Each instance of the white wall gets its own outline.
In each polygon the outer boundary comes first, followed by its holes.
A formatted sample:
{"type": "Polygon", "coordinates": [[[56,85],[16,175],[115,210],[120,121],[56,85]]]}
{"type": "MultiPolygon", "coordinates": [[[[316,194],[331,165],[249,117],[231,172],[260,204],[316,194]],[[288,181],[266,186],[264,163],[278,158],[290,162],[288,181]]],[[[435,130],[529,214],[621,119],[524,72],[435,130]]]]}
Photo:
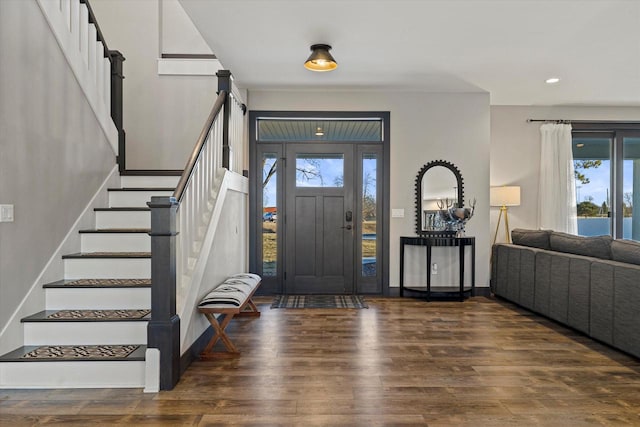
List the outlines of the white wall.
{"type": "Polygon", "coordinates": [[[124,63],[124,128],[126,132],[126,165],[128,169],[183,169],[216,98],[217,80],[214,76],[172,75],[158,75],[158,60],[160,52],[160,3],[155,0],[92,0],[91,4],[109,48],[121,51],[126,59],[124,63]]]}
{"type": "MultiPolygon", "coordinates": [[[[33,310],[44,310],[44,296],[40,285],[47,282],[62,279],[62,260],[57,256],[37,284],[38,277],[88,203],[115,166],[115,155],[40,10],[35,1],[0,1],[0,112],[0,203],[15,205],[15,221],[11,223],[0,223],[0,331],[6,326],[33,286],[37,294],[27,304],[33,310]]],[[[0,353],[8,347],[20,345],[21,326],[17,322],[18,330],[10,331],[11,339],[4,335],[0,344],[0,353]]],[[[63,249],[73,252],[79,250],[79,237],[73,242],[63,249]]]]}
{"type": "Polygon", "coordinates": [[[220,220],[217,226],[209,256],[206,262],[202,283],[198,293],[198,297],[192,310],[190,316],[184,316],[181,320],[181,328],[186,328],[184,344],[181,351],[185,352],[193,343],[210,325],[204,316],[197,311],[197,305],[203,297],[232,274],[243,273],[247,271],[247,252],[246,243],[248,239],[247,216],[248,207],[247,202],[247,194],[229,189],[226,194],[220,220]]]}
{"type": "Polygon", "coordinates": [[[166,54],[206,54],[210,55],[213,53],[196,28],[178,0],[160,0],[161,4],[161,53],[166,54]]]}
{"type": "MultiPolygon", "coordinates": [[[[538,228],[537,219],[540,151],[540,136],[539,129],[542,123],[538,122],[527,123],[527,119],[607,120],[634,121],[640,120],[640,108],[636,107],[554,107],[532,106],[492,106],[491,111],[491,148],[490,153],[491,169],[490,180],[492,186],[509,185],[519,185],[521,189],[521,206],[509,208],[509,228],[528,228],[533,229],[538,228]]],[[[495,230],[499,208],[491,208],[491,218],[492,240],[495,230]]],[[[502,224],[497,241],[505,241],[502,224]]]]}
{"type": "MultiPolygon", "coordinates": [[[[390,266],[389,285],[394,287],[399,285],[399,236],[415,236],[415,178],[420,168],[429,161],[441,159],[454,163],[461,171],[465,185],[465,201],[477,198],[477,208],[474,218],[468,223],[467,234],[477,238],[476,281],[477,286],[488,286],[489,270],[489,109],[489,96],[485,93],[467,93],[463,94],[403,92],[257,91],[249,90],[249,109],[255,110],[332,111],[390,111],[391,116],[390,203],[392,208],[404,208],[405,218],[390,218],[390,266]]],[[[406,283],[416,282],[427,273],[422,256],[408,255],[406,283]]],[[[458,267],[446,266],[445,270],[454,271],[458,267]]],[[[438,251],[434,249],[434,257],[441,256],[438,251]]],[[[447,264],[446,257],[441,262],[447,264]]]]}

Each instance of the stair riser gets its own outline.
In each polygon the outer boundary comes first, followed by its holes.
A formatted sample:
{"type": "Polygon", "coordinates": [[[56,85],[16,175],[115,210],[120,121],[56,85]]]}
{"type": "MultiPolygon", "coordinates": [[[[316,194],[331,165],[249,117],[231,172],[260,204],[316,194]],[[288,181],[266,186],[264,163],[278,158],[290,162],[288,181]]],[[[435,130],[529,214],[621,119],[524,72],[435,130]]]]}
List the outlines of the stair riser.
{"type": "Polygon", "coordinates": [[[151,278],[151,260],[148,258],[134,258],[126,259],[120,258],[110,259],[101,258],[97,259],[64,259],[65,279],[79,279],[83,278],[92,279],[104,278],[109,279],[122,279],[127,278],[138,279],[151,278]]]}
{"type": "Polygon", "coordinates": [[[170,196],[174,193],[171,191],[109,191],[109,207],[148,207],[146,203],[150,201],[152,196],[170,196]]]}
{"type": "Polygon", "coordinates": [[[10,362],[0,363],[0,388],[124,388],[145,387],[145,361],[66,361],[55,362],[45,361],[43,362],[10,362]]]}
{"type": "Polygon", "coordinates": [[[82,252],[151,252],[150,236],[145,233],[81,233],[81,242],[82,252]]]}
{"type": "Polygon", "coordinates": [[[139,228],[146,229],[150,228],[150,211],[96,211],[96,229],[123,228],[139,228]]]}
{"type": "Polygon", "coordinates": [[[90,345],[123,344],[147,344],[147,321],[114,321],[110,322],[90,321],[77,321],[73,322],[52,321],[48,322],[24,322],[24,345],[90,345]]]}
{"type": "Polygon", "coordinates": [[[71,288],[67,289],[55,288],[46,288],[46,310],[52,310],[75,309],[149,309],[151,306],[151,293],[150,288],[71,288]]]}
{"type": "Polygon", "coordinates": [[[179,176],[121,176],[121,186],[127,188],[141,188],[154,187],[167,188],[176,187],[180,178],[179,176]]]}

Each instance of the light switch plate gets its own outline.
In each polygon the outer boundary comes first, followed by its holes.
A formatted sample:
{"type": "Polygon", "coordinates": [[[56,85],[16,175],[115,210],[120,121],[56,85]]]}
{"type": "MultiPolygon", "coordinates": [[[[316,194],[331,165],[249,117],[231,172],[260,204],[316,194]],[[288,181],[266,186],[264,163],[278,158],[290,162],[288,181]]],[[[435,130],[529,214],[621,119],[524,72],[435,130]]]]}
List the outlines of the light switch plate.
{"type": "Polygon", "coordinates": [[[392,209],[392,217],[395,218],[404,218],[405,214],[405,210],[403,209],[392,209]]]}
{"type": "Polygon", "coordinates": [[[14,205],[4,204],[0,206],[0,222],[13,222],[14,220],[14,205]]]}

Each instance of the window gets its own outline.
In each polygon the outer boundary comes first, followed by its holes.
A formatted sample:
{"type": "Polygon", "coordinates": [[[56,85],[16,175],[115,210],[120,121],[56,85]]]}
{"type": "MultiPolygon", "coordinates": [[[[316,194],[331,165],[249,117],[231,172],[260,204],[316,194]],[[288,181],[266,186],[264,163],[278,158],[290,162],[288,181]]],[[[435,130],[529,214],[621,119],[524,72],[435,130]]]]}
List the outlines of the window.
{"type": "Polygon", "coordinates": [[[262,265],[262,276],[277,276],[278,237],[277,204],[278,199],[277,194],[277,170],[278,158],[277,153],[264,153],[262,157],[262,265]]]}
{"type": "Polygon", "coordinates": [[[377,217],[378,208],[377,203],[377,196],[378,192],[377,181],[377,167],[378,159],[376,154],[365,153],[362,157],[362,184],[361,205],[362,209],[360,217],[362,234],[361,236],[362,276],[367,277],[377,276],[377,231],[378,230],[377,217]]]}
{"type": "Polygon", "coordinates": [[[324,141],[339,142],[383,142],[383,123],[381,118],[355,118],[341,119],[333,118],[303,119],[268,117],[257,119],[257,137],[260,142],[320,142],[324,141]]]}
{"type": "Polygon", "coordinates": [[[640,190],[634,191],[635,186],[640,186],[640,124],[612,123],[573,123],[573,152],[576,181],[576,193],[578,221],[578,234],[586,236],[609,234],[617,238],[640,240],[640,215],[633,216],[633,207],[640,194],[640,190]]]}
{"type": "Polygon", "coordinates": [[[611,150],[613,138],[609,135],[574,135],[572,140],[575,175],[578,235],[587,236],[604,235],[611,234],[612,229],[611,216],[611,150]]]}
{"type": "Polygon", "coordinates": [[[344,185],[344,156],[340,154],[299,154],[296,157],[296,187],[331,187],[342,188],[344,185]]]}

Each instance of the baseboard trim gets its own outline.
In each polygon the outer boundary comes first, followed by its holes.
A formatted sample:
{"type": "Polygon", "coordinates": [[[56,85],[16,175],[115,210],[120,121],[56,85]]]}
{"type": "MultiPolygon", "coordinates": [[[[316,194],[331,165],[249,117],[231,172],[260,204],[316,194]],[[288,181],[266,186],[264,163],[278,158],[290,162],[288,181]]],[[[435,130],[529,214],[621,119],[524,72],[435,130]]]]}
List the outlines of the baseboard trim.
{"type": "Polygon", "coordinates": [[[475,287],[472,296],[474,296],[491,297],[492,293],[490,287],[475,287]]]}
{"type": "Polygon", "coordinates": [[[180,375],[181,377],[193,361],[199,359],[199,356],[213,336],[213,328],[209,325],[206,330],[202,333],[180,357],[180,375]]]}
{"type": "MultiPolygon", "coordinates": [[[[491,290],[489,287],[475,287],[471,295],[472,296],[476,296],[489,297],[492,295],[491,290]]],[[[399,297],[399,287],[390,287],[389,289],[388,287],[388,292],[385,296],[394,297],[399,297]]]]}

